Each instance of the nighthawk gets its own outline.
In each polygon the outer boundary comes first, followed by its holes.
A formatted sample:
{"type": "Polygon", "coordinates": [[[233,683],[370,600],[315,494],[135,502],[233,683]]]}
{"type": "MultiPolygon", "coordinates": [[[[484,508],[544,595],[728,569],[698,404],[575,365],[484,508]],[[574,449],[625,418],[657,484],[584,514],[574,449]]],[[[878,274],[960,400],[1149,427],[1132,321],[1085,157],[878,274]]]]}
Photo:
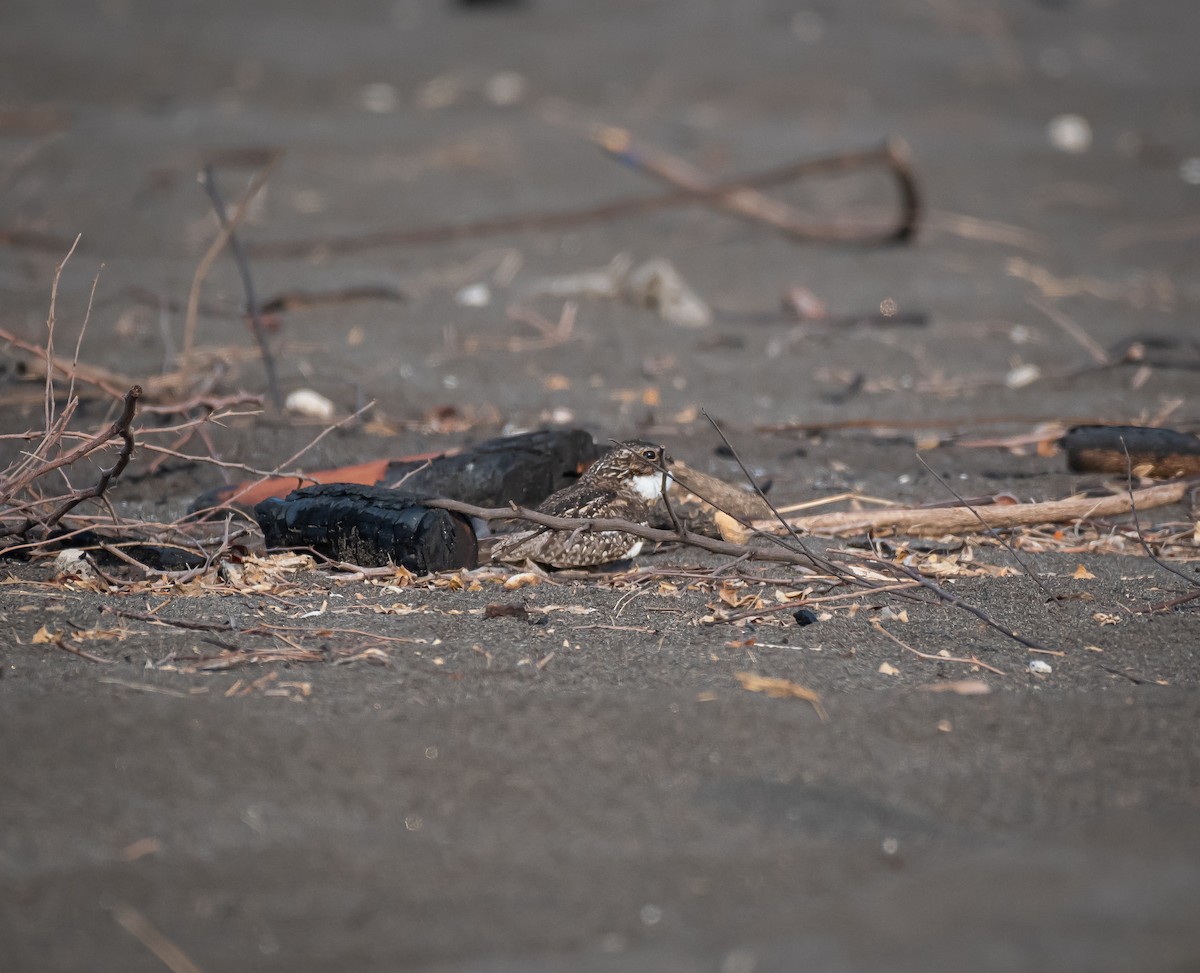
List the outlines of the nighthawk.
{"type": "MultiPolygon", "coordinates": [[[[550,496],[536,508],[540,513],[569,518],[618,518],[641,524],[649,522],[652,504],[672,482],[664,472],[667,461],[663,446],[639,441],[620,444],[592,464],[573,485],[550,496]]],[[[530,561],[556,568],[586,567],[634,557],[642,550],[643,539],[621,531],[564,530],[539,527],[501,536],[492,551],[493,560],[515,563],[530,561]]]]}

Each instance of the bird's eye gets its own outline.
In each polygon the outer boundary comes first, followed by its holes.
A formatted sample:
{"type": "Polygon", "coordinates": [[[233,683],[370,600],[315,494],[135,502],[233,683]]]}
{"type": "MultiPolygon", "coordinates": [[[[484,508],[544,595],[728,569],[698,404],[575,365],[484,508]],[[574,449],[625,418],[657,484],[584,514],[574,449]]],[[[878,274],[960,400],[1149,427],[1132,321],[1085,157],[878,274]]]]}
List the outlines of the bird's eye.
{"type": "Polygon", "coordinates": [[[657,456],[656,451],[652,449],[643,449],[642,454],[643,458],[650,461],[654,461],[657,456]]]}

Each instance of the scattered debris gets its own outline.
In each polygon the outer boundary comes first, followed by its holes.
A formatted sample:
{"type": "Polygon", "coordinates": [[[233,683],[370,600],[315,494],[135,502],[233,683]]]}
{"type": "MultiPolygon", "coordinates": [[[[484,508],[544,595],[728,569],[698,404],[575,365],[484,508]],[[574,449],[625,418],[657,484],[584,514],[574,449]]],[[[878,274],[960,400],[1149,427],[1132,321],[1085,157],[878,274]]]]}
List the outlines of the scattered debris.
{"type": "Polygon", "coordinates": [[[524,603],[492,603],[485,606],[483,615],[484,619],[511,618],[534,625],[545,625],[548,621],[548,615],[543,611],[531,611],[524,603]]]}
{"type": "Polygon", "coordinates": [[[687,283],[673,264],[664,258],[652,258],[635,267],[629,254],[618,254],[606,268],[535,280],[526,285],[521,291],[527,296],[549,296],[565,298],[622,299],[634,305],[655,310],[663,320],[683,326],[702,327],[712,323],[713,317],[711,309],[687,283]]]}
{"type": "Polygon", "coordinates": [[[795,285],[785,291],[781,302],[783,310],[800,321],[821,320],[828,318],[828,310],[826,304],[812,291],[806,287],[795,285]]]}
{"type": "Polygon", "coordinates": [[[711,309],[687,283],[672,263],[662,258],[646,261],[629,273],[624,282],[623,293],[628,301],[656,310],[661,318],[671,323],[691,327],[703,327],[711,324],[713,318],[711,309]]]}
{"type": "Polygon", "coordinates": [[[263,301],[260,310],[263,315],[277,315],[291,311],[361,301],[388,301],[401,302],[407,299],[406,293],[397,287],[386,284],[363,284],[328,290],[291,290],[279,293],[263,301]]]}
{"type": "Polygon", "coordinates": [[[70,548],[59,551],[49,566],[56,577],[72,576],[90,580],[98,578],[98,574],[92,564],[88,561],[86,553],[78,549],[70,548]]]}

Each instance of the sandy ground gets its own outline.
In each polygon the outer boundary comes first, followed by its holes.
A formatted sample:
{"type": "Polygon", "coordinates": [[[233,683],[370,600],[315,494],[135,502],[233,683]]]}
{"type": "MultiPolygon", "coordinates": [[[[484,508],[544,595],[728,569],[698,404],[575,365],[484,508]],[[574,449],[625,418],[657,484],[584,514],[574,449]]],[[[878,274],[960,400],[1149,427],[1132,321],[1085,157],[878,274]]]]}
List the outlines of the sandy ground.
{"type": "MultiPolygon", "coordinates": [[[[140,4],[93,5],[8,4],[0,21],[0,327],[42,342],[54,268],[81,232],[57,293],[58,349],[72,346],[99,273],[81,360],[144,382],[180,347],[187,290],[215,225],[194,173],[204,159],[284,153],[243,227],[261,295],[370,286],[402,290],[405,300],[359,300],[290,311],[272,337],[284,389],[315,388],[344,415],[375,399],[371,419],[324,438],[303,460],[311,468],[466,444],[510,428],[579,424],[600,437],[654,437],[699,470],[737,475],[700,409],[716,417],[781,504],[851,490],[909,502],[946,497],[915,452],[961,492],[1047,499],[1110,481],[1067,473],[1063,456],[963,446],[963,438],[1017,434],[1051,419],[1196,425],[1193,323],[1200,300],[1194,236],[1200,142],[1195,5],[1188,0],[1030,3],[562,3],[140,4]],[[910,142],[927,209],[916,244],[882,248],[806,244],[698,206],[555,230],[333,252],[321,240],[581,206],[658,190],[589,145],[566,120],[615,124],[723,176],[899,136],[910,142]],[[515,302],[557,322],[562,300],[526,296],[536,279],[606,266],[617,253],[670,259],[716,312],[711,327],[686,329],[619,301],[583,300],[567,340],[537,344],[535,329],[504,314],[515,302]],[[778,308],[790,286],[807,286],[837,314],[875,313],[886,302],[929,323],[799,330],[778,308]],[[1133,339],[1175,342],[1142,364],[1095,368],[1096,352],[1133,339]],[[487,284],[484,307],[455,301],[461,287],[487,284]],[[1041,376],[1019,389],[1006,379],[1027,365],[1041,376]],[[311,240],[295,257],[263,248],[311,240]],[[821,433],[766,429],[826,423],[821,433]]],[[[786,612],[754,627],[702,624],[718,595],[679,576],[711,570],[720,560],[680,549],[642,556],[637,567],[675,574],[675,591],[641,575],[474,591],[333,581],[324,573],[287,575],[268,594],[226,591],[120,597],[52,583],[44,562],[3,564],[0,591],[0,966],[7,971],[188,969],[388,971],[1180,970],[1200,966],[1200,748],[1196,606],[1142,616],[1135,609],[1186,592],[1195,562],[1168,574],[1128,544],[1125,553],[1025,553],[1048,595],[1022,571],[964,574],[954,591],[1060,655],[1039,656],[951,608],[874,598],[801,629],[786,612]],[[205,633],[116,618],[112,609],[208,623],[329,625],[389,636],[384,659],[195,673],[162,660],[212,648],[205,633]],[[125,638],[88,642],[105,666],[30,642],[34,632],[121,628],[125,638]],[[821,693],[826,710],[741,689],[739,671],[792,680],[821,693]],[[872,627],[877,620],[920,652],[977,658],[987,668],[915,657],[872,627]],[[527,605],[545,624],[483,616],[494,603],[527,605]],[[986,682],[987,696],[929,691],[961,678],[986,682]]],[[[234,267],[223,254],[204,287],[196,343],[225,351],[217,392],[264,391],[234,267]]],[[[222,479],[215,467],[175,461],[153,475],[140,455],[111,496],[120,509],[167,517],[222,479]]],[[[887,221],[892,205],[886,178],[860,173],[774,191],[813,213],[887,221]]],[[[225,460],[270,468],[311,440],[319,424],[264,415],[213,432],[225,460]]],[[[4,433],[38,426],[42,393],[3,356],[4,433]]],[[[221,191],[236,200],[255,168],[221,166],[221,191]]],[[[1190,525],[1187,509],[1146,511],[1143,526],[1190,525]]],[[[973,566],[1015,567],[1005,550],[979,547],[973,566]]],[[[110,406],[91,397],[78,422],[98,426],[110,406]]]]}

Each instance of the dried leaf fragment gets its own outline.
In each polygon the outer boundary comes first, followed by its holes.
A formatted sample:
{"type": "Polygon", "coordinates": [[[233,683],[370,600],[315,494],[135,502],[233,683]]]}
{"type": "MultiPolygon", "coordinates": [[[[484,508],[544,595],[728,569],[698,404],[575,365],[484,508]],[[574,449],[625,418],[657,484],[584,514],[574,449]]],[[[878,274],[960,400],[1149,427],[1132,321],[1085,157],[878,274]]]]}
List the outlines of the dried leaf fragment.
{"type": "Polygon", "coordinates": [[[809,702],[823,723],[829,718],[819,694],[803,685],[784,679],[763,676],[749,672],[736,672],[735,676],[747,691],[763,693],[772,698],[796,698],[809,702]]]}
{"type": "Polygon", "coordinates": [[[51,633],[44,624],[34,634],[31,639],[31,644],[53,644],[60,636],[56,633],[51,633]]]}
{"type": "Polygon", "coordinates": [[[503,582],[503,587],[507,590],[516,590],[528,586],[540,584],[542,579],[538,574],[531,572],[526,572],[513,575],[503,582]]]}
{"type": "Polygon", "coordinates": [[[717,511],[714,515],[714,521],[722,539],[730,543],[745,544],[750,535],[750,530],[735,518],[722,511],[717,511]]]}

